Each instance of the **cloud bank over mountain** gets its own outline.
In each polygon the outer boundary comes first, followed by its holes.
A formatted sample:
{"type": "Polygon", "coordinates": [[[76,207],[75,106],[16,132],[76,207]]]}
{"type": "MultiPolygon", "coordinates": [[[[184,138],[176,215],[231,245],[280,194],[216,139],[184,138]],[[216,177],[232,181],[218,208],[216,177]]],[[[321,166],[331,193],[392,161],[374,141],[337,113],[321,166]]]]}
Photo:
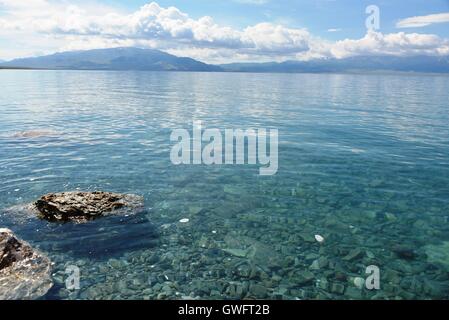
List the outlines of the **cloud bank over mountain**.
{"type": "MultiPolygon", "coordinates": [[[[420,55],[449,55],[449,40],[432,34],[406,33],[402,32],[386,34],[371,31],[359,39],[346,39],[338,41],[329,41],[313,35],[306,28],[293,28],[271,22],[263,22],[240,29],[218,24],[212,17],[206,16],[195,19],[175,7],[162,7],[154,1],[131,13],[121,11],[116,8],[95,4],[66,5],[62,2],[43,0],[30,0],[26,1],[0,0],[0,10],[5,13],[0,14],[0,37],[6,38],[19,37],[30,46],[43,53],[71,50],[122,47],[140,47],[158,49],[180,56],[187,56],[211,63],[243,61],[263,61],[308,60],[316,58],[345,58],[354,56],[381,55],[407,56],[420,55]]],[[[27,55],[25,49],[22,55],[27,55]]]]}

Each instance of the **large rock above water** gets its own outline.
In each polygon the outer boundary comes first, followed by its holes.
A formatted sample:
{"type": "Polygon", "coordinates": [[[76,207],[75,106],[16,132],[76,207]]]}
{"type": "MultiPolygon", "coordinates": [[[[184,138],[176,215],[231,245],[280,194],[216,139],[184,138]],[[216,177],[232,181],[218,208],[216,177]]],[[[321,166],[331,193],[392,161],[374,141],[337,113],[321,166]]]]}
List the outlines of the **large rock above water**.
{"type": "Polygon", "coordinates": [[[33,250],[29,244],[19,239],[8,229],[0,229],[0,300],[32,300],[37,299],[46,294],[53,284],[51,278],[51,263],[49,259],[38,251],[33,250]]]}
{"type": "Polygon", "coordinates": [[[68,221],[83,222],[95,219],[102,216],[113,215],[127,215],[137,213],[143,210],[144,206],[144,202],[143,197],[131,194],[122,194],[106,192],[65,192],[61,193],[52,193],[43,196],[29,207],[40,217],[50,221],[59,221],[66,222],[68,221]]]}

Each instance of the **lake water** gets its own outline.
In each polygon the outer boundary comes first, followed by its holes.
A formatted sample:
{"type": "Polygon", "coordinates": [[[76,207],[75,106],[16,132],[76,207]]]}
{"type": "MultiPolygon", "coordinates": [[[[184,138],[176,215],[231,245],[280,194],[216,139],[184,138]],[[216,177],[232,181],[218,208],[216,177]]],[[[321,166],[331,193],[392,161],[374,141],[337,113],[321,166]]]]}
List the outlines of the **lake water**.
{"type": "Polygon", "coordinates": [[[9,227],[19,236],[47,254],[54,262],[54,287],[44,299],[179,299],[183,298],[224,299],[253,298],[290,299],[449,299],[449,77],[428,75],[345,75],[119,72],[33,71],[0,71],[0,209],[31,202],[48,192],[101,190],[143,195],[146,203],[146,213],[125,218],[105,218],[81,225],[48,223],[32,217],[20,221],[10,213],[1,214],[0,227],[9,227]],[[201,120],[207,128],[263,128],[279,130],[279,172],[273,176],[260,176],[257,165],[206,166],[202,165],[174,166],[170,161],[171,131],[180,128],[192,130],[192,120],[201,120]],[[376,266],[380,273],[380,290],[357,289],[356,284],[370,276],[366,271],[368,266],[376,266]],[[81,273],[81,288],[72,292],[65,288],[67,266],[78,266],[81,273]],[[25,131],[41,131],[41,136],[20,135],[25,131]],[[315,235],[324,237],[324,243],[316,242],[315,235]]]}

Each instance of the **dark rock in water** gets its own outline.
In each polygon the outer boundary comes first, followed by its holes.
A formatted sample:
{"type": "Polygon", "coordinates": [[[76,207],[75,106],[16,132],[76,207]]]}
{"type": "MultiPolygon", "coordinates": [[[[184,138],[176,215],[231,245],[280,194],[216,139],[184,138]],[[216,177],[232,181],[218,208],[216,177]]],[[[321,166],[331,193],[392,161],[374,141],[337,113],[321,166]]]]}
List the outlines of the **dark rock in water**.
{"type": "Polygon", "coordinates": [[[342,258],[343,260],[348,261],[353,261],[362,258],[365,254],[361,249],[357,248],[356,248],[352,250],[347,254],[347,255],[342,258]]]}
{"type": "Polygon", "coordinates": [[[254,296],[254,297],[258,299],[265,299],[268,293],[267,288],[261,285],[257,284],[252,284],[250,287],[250,294],[254,296]]]}
{"type": "Polygon", "coordinates": [[[69,221],[84,222],[92,220],[102,216],[111,215],[127,215],[142,211],[144,206],[143,197],[130,194],[121,194],[106,192],[65,192],[61,193],[54,193],[43,196],[29,207],[40,217],[50,221],[60,221],[65,222],[69,221]]]}
{"type": "Polygon", "coordinates": [[[41,297],[46,294],[53,285],[51,277],[51,263],[49,259],[38,251],[33,250],[29,244],[19,239],[8,229],[0,229],[0,300],[33,300],[41,297]]]}
{"type": "Polygon", "coordinates": [[[393,246],[392,251],[400,258],[406,260],[412,260],[416,258],[418,256],[417,255],[414,249],[406,246],[400,245],[395,245],[397,246],[393,246]]]}
{"type": "Polygon", "coordinates": [[[55,250],[63,252],[71,252],[77,256],[89,256],[99,258],[115,255],[119,255],[131,250],[135,250],[153,248],[159,244],[159,235],[156,227],[152,224],[142,215],[137,216],[121,217],[111,217],[110,219],[93,221],[87,224],[66,224],[60,225],[53,231],[57,234],[64,234],[65,239],[60,241],[47,239],[42,245],[45,249],[47,245],[55,250]]]}
{"type": "Polygon", "coordinates": [[[427,259],[429,263],[435,264],[441,266],[447,271],[449,271],[449,241],[445,241],[440,244],[434,244],[428,245],[423,248],[426,255],[427,255],[427,259]]]}
{"type": "Polygon", "coordinates": [[[331,287],[331,292],[337,294],[341,295],[344,294],[345,290],[345,286],[339,283],[333,283],[331,287]]]}

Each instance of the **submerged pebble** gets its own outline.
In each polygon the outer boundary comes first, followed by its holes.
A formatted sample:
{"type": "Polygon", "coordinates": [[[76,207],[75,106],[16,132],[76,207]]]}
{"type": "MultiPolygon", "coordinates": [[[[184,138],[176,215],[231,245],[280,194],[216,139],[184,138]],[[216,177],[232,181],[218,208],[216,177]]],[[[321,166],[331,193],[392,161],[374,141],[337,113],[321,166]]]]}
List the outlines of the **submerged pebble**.
{"type": "Polygon", "coordinates": [[[319,243],[323,243],[325,239],[324,238],[323,236],[319,235],[315,235],[315,240],[319,243]]]}
{"type": "Polygon", "coordinates": [[[360,289],[363,289],[365,285],[365,279],[364,279],[360,277],[357,277],[353,279],[353,282],[356,287],[360,289]]]}

